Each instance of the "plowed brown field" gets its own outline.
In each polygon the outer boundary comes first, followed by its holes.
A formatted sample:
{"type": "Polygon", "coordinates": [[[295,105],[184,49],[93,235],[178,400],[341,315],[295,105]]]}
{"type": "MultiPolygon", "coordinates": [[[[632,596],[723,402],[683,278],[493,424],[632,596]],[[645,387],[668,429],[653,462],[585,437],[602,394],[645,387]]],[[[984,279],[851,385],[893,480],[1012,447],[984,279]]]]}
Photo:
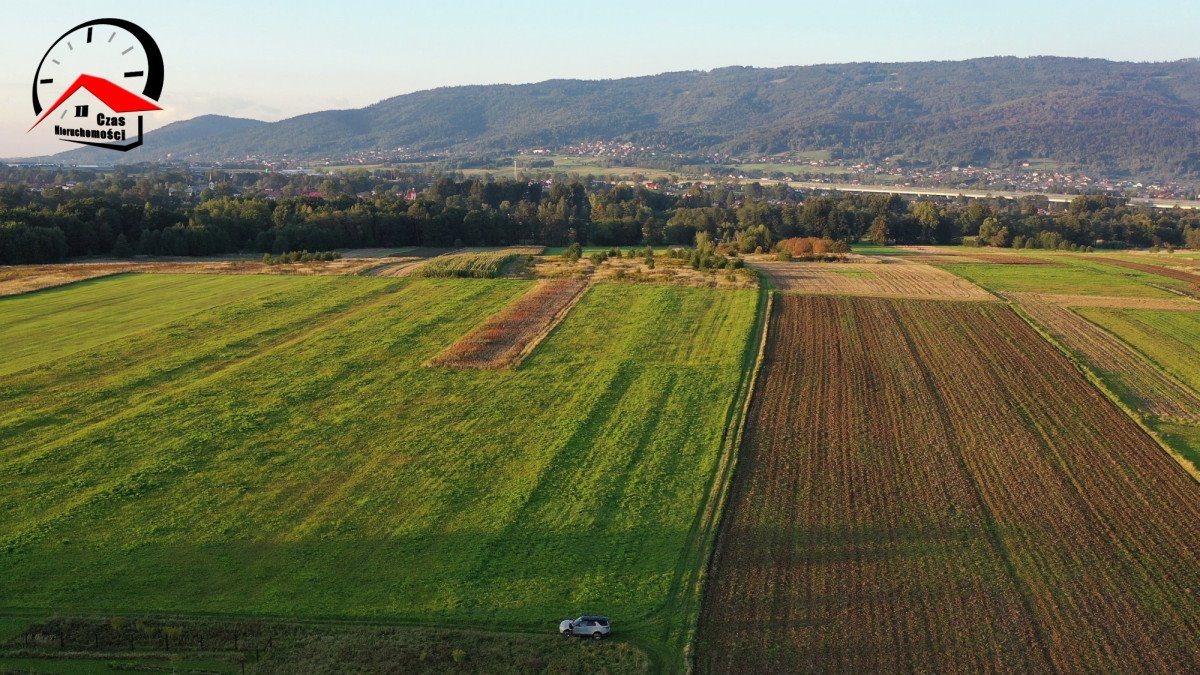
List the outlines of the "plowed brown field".
{"type": "Polygon", "coordinates": [[[783,295],[771,320],[769,347],[711,571],[701,619],[697,666],[716,672],[1077,671],[1197,672],[1200,666],[1195,640],[1200,614],[1200,486],[1008,307],[999,305],[783,295]]]}
{"type": "Polygon", "coordinates": [[[480,327],[461,338],[432,360],[430,365],[457,368],[497,369],[517,365],[566,314],[588,286],[588,281],[580,279],[559,279],[539,282],[534,288],[483,323],[480,327]]]}
{"type": "Polygon", "coordinates": [[[938,268],[923,264],[898,261],[859,263],[786,262],[756,259],[752,264],[766,273],[780,290],[816,294],[903,298],[921,298],[955,300],[991,301],[997,299],[975,284],[938,268]]]}

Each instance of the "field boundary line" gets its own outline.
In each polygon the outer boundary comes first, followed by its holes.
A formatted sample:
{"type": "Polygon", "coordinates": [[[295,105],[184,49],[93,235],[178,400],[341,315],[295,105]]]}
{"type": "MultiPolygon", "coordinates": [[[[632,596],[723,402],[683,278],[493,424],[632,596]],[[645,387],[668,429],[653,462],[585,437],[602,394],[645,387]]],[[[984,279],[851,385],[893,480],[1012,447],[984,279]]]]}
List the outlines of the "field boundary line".
{"type": "Polygon", "coordinates": [[[1148,436],[1193,479],[1200,483],[1200,468],[1178,453],[1168,444],[1145,421],[1141,414],[1124,403],[1091,368],[1074,353],[1034,320],[1019,304],[1011,303],[1010,305],[1014,312],[1036,332],[1059,351],[1109,400],[1120,409],[1148,436]]]}
{"type": "Polygon", "coordinates": [[[721,443],[725,448],[714,471],[714,476],[704,507],[698,517],[695,536],[699,538],[700,550],[703,560],[692,568],[688,597],[694,608],[688,607],[688,624],[683,651],[684,672],[689,674],[695,671],[696,641],[707,581],[714,561],[719,554],[719,539],[733,478],[742,448],[747,419],[754,401],[754,395],[765,358],[770,324],[776,291],[762,288],[760,292],[760,310],[756,318],[755,337],[759,337],[754,359],[743,380],[744,392],[738,391],[742,402],[727,427],[728,437],[721,443]]]}

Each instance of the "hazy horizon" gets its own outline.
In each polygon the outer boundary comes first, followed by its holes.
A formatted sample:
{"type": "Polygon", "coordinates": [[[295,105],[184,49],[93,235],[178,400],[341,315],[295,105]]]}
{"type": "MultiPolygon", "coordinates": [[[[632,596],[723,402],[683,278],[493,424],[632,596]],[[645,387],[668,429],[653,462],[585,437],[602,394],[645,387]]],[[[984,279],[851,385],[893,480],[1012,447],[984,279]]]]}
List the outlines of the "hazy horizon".
{"type": "Polygon", "coordinates": [[[371,1],[332,16],[319,4],[268,2],[249,6],[221,3],[201,16],[181,6],[142,2],[114,4],[64,2],[60,10],[28,17],[21,32],[0,43],[0,60],[5,66],[0,93],[0,158],[45,155],[72,149],[45,133],[26,133],[33,116],[28,93],[35,66],[49,44],[69,28],[106,15],[131,20],[149,30],[163,51],[166,70],[161,112],[148,117],[148,129],[208,114],[272,121],[324,110],[361,108],[395,96],[441,87],[531,83],[557,79],[603,80],[739,66],[760,68],[870,62],[956,61],[999,56],[1052,56],[1147,62],[1175,61],[1197,57],[1190,37],[1200,25],[1200,9],[1185,2],[1165,2],[1151,12],[1115,2],[1066,2],[1052,8],[1024,0],[1009,3],[1003,13],[939,0],[927,2],[857,2],[838,5],[761,2],[732,11],[718,4],[653,5],[620,2],[562,12],[546,11],[544,3],[459,3],[443,7],[407,7],[371,1]]]}

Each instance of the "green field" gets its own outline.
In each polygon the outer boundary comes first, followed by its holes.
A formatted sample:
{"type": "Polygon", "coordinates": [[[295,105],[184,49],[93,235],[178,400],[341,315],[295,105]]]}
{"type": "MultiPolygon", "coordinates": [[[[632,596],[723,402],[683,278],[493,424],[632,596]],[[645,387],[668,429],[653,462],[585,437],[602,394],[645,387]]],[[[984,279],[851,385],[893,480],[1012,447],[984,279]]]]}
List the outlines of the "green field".
{"type": "Polygon", "coordinates": [[[88,281],[0,300],[0,350],[6,356],[0,364],[0,375],[8,375],[26,368],[166,324],[251,294],[260,295],[295,285],[295,280],[276,276],[150,275],[132,275],[120,281],[121,294],[113,295],[111,279],[88,281]]]}
{"type": "Polygon", "coordinates": [[[1159,367],[1196,391],[1200,391],[1200,312],[1164,311],[1096,308],[1078,308],[1076,312],[1119,337],[1144,355],[1159,367]]]}
{"type": "Polygon", "coordinates": [[[156,612],[370,619],[443,625],[498,623],[517,629],[553,631],[558,619],[586,612],[606,613],[637,642],[649,646],[679,617],[672,614],[699,546],[694,528],[712,478],[746,363],[758,293],[612,284],[596,285],[517,371],[423,369],[421,364],[530,287],[526,280],[478,280],[128,275],[0,301],[0,352],[25,354],[0,387],[0,611],[156,612]],[[91,317],[85,340],[53,340],[81,327],[77,312],[75,306],[91,317]]]}
{"type": "Polygon", "coordinates": [[[1173,298],[1179,296],[1154,286],[1178,287],[1186,284],[1176,280],[1087,260],[1081,255],[1056,255],[1051,258],[1062,265],[1018,265],[983,263],[960,263],[935,265],[995,292],[1030,292],[1054,294],[1162,298],[1173,298]]]}
{"type": "Polygon", "coordinates": [[[98,672],[114,675],[131,675],[145,673],[149,667],[164,672],[238,673],[237,667],[233,664],[218,660],[170,660],[166,659],[142,660],[134,658],[122,659],[56,658],[0,658],[0,672],[11,673],[51,673],[57,675],[88,675],[98,672]]]}
{"type": "MultiPolygon", "coordinates": [[[[1200,393],[1200,312],[1166,311],[1091,308],[1076,308],[1077,313],[1115,335],[1143,356],[1158,369],[1195,391],[1200,393]]],[[[1146,423],[1160,435],[1167,444],[1195,466],[1200,467],[1200,426],[1193,421],[1147,417],[1146,423]]]]}

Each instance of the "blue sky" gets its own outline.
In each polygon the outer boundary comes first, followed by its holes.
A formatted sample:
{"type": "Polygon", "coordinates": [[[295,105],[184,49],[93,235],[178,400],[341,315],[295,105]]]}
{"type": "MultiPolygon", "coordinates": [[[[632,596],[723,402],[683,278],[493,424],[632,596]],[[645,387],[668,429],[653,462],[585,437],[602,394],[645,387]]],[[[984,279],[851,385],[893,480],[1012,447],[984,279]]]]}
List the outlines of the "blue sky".
{"type": "Polygon", "coordinates": [[[1200,1],[1116,2],[1036,2],[1013,0],[985,3],[911,0],[814,2],[674,2],[670,0],[583,2],[456,2],[294,1],[121,2],[58,0],[53,3],[25,3],[19,15],[10,8],[0,38],[0,157],[61,150],[62,143],[37,133],[25,134],[32,118],[29,89],[37,62],[50,43],[75,24],[107,16],[129,19],[145,27],[157,40],[165,56],[164,113],[156,114],[152,125],[213,113],[273,120],[322,109],[362,106],[398,94],[446,85],[537,81],[553,78],[607,78],[733,65],[772,66],[855,61],[945,60],[997,55],[1057,55],[1147,61],[1200,57],[1200,1]]]}

